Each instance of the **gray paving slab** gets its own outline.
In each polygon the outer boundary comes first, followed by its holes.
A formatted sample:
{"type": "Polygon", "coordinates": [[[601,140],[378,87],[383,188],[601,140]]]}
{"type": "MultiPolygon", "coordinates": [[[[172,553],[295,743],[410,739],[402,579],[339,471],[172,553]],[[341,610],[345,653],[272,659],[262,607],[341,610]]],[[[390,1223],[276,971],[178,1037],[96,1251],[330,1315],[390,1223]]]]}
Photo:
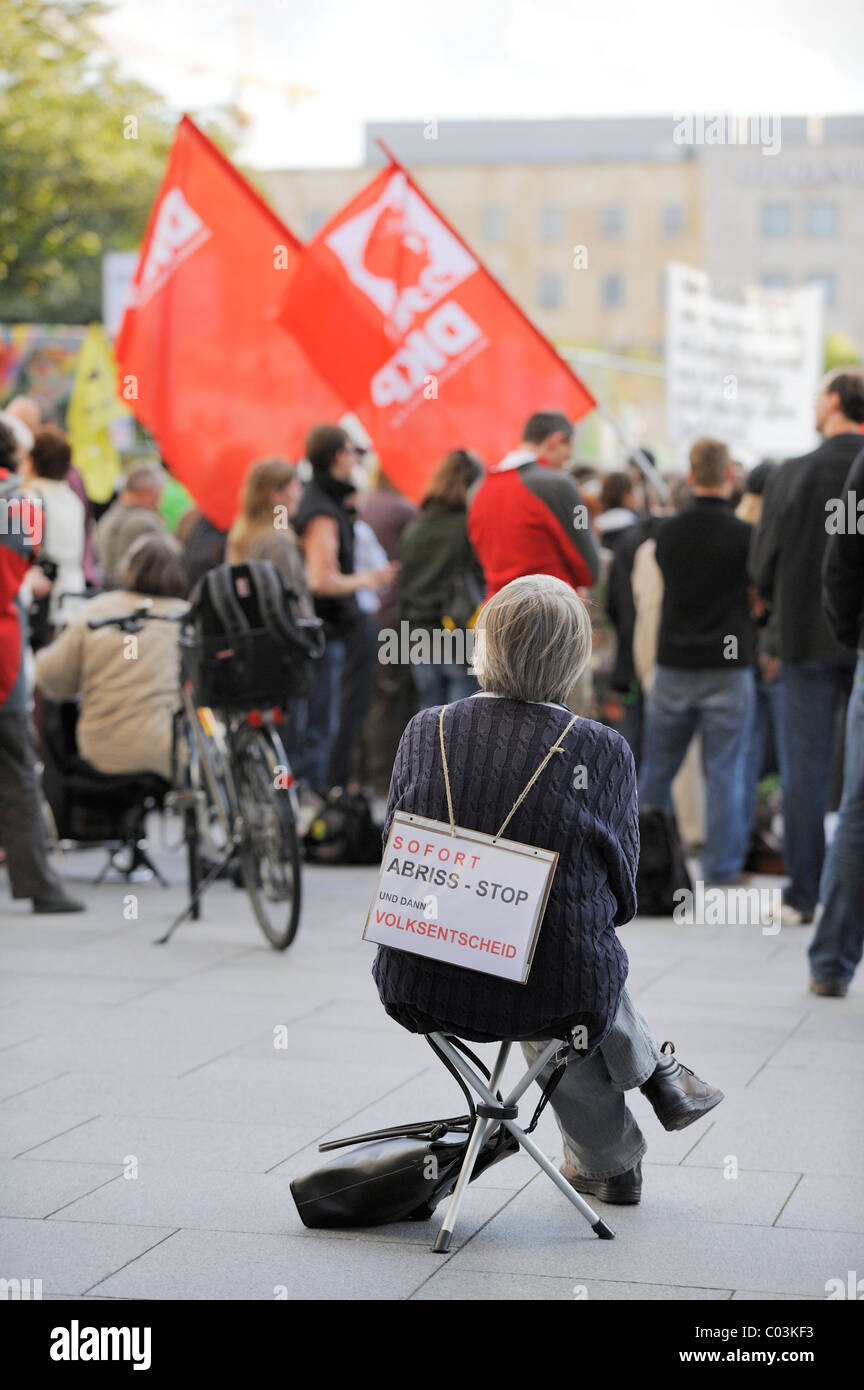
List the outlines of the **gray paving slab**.
{"type": "Polygon", "coordinates": [[[150,982],[113,978],[98,978],[74,974],[12,972],[3,954],[4,973],[0,978],[0,1003],[22,1003],[29,1002],[68,1005],[76,1004],[117,1005],[147,994],[153,987],[150,982]]]}
{"type": "MultiPolygon", "coordinates": [[[[135,1178],[119,1178],[62,1207],[62,1220],[123,1225],[154,1225],[193,1229],[289,1235],[300,1234],[304,1229],[289,1189],[290,1175],[284,1170],[266,1175],[247,1173],[239,1183],[234,1174],[191,1167],[159,1168],[140,1161],[135,1178]]],[[[469,1192],[457,1239],[466,1239],[510,1200],[511,1192],[499,1188],[469,1192]]],[[[438,1217],[435,1223],[405,1223],[376,1228],[366,1234],[375,1241],[430,1244],[438,1217]]],[[[72,1165],[44,1164],[56,1173],[72,1165]]],[[[329,1238],[343,1238],[344,1232],[327,1232],[329,1238]]]]}
{"type": "MultiPolygon", "coordinates": [[[[600,1242],[524,1155],[500,1163],[471,1186],[450,1257],[433,1256],[428,1249],[440,1219],[361,1231],[313,1232],[302,1228],[287,1187],[294,1175],[325,1163],[319,1141],[409,1120],[460,1114],[465,1099],[425,1045],[384,1016],[370,972],[373,950],[359,938],[376,870],[308,868],[302,932],[288,953],[274,953],[262,938],[243,894],[222,883],[208,896],[202,921],[184,926],[169,947],[154,947],[152,939],[183,903],[182,856],[161,856],[172,886],[136,885],[140,918],[122,923],[123,883],[95,889],[85,879],[102,862],[91,854],[73,865],[89,914],[68,923],[17,912],[0,940],[0,1154],[7,1155],[7,1202],[34,1216],[0,1219],[0,1267],[12,1277],[43,1277],[45,1295],[107,1300],[130,1298],[257,1298],[578,1299],[669,1299],[824,1298],[826,1281],[862,1267],[864,993],[857,984],[845,1001],[824,1001],[807,994],[806,931],[766,937],[751,928],[686,927],[644,918],[621,931],[631,962],[630,989],[659,1039],[673,1038],[681,1061],[727,1092],[723,1105],[684,1132],[664,1132],[643,1095],[627,1097],[649,1143],[639,1208],[597,1207],[619,1233],[615,1242],[600,1242]],[[139,1163],[136,1179],[118,1175],[130,1155],[139,1163]],[[723,1177],[734,1155],[739,1176],[723,1177]]],[[[558,1163],[562,1144],[550,1110],[536,1131],[540,1145],[558,1163]]],[[[522,1070],[517,1048],[506,1081],[522,1070]]]]}
{"type": "Polygon", "coordinates": [[[202,1300],[256,1299],[387,1300],[408,1298],[427,1279],[431,1270],[446,1257],[433,1255],[418,1245],[404,1243],[370,1242],[363,1237],[349,1237],[335,1241],[310,1232],[288,1238],[230,1233],[179,1231],[162,1248],[158,1246],[99,1284],[91,1291],[126,1298],[202,1300]]]}
{"type": "Polygon", "coordinates": [[[58,1293],[75,1294],[83,1293],[171,1234],[171,1229],[93,1225],[55,1220],[0,1219],[0,1264],[7,1278],[38,1278],[42,1280],[44,1294],[58,1293]]]}
{"type": "Polygon", "coordinates": [[[112,1165],[79,1163],[48,1164],[22,1157],[0,1160],[0,1216],[44,1218],[62,1209],[75,1200],[111,1181],[117,1175],[117,1167],[112,1165]]]}
{"type": "MultiPolygon", "coordinates": [[[[146,1119],[135,1116],[95,1118],[28,1148],[32,1158],[60,1163],[122,1163],[127,1155],[134,1155],[142,1166],[195,1168],[200,1164],[210,1169],[232,1172],[266,1172],[316,1141],[319,1128],[243,1122],[222,1123],[181,1119],[146,1119]]],[[[49,1127],[56,1129],[56,1120],[49,1127]]]]}
{"type": "Polygon", "coordinates": [[[93,1117],[85,1113],[60,1116],[16,1107],[16,1102],[12,1101],[0,1106],[0,1157],[13,1157],[24,1154],[51,1139],[73,1131],[77,1126],[85,1124],[93,1117]]]}
{"type": "Polygon", "coordinates": [[[62,1077],[66,1071],[59,1048],[57,1054],[48,1060],[31,1064],[21,1061],[13,1061],[6,1057],[0,1055],[0,1101],[16,1098],[40,1088],[46,1083],[62,1077]]]}
{"type": "Polygon", "coordinates": [[[193,1032],[185,1037],[167,1037],[155,1032],[143,1037],[107,1038],[100,1032],[91,1037],[43,1035],[6,1050],[0,1061],[0,1070],[7,1064],[49,1069],[55,1063],[60,1047],[67,1071],[91,1071],[97,1069],[126,1077],[136,1074],[158,1076],[179,1077],[222,1055],[229,1045],[226,1039],[199,1037],[193,1032]]]}
{"type": "Polygon", "coordinates": [[[455,1269],[505,1268],[515,1273],[572,1276],[574,1283],[597,1277],[621,1281],[759,1291],[824,1296],[825,1282],[860,1263],[860,1236],[856,1234],[804,1230],[705,1220],[700,1207],[684,1210],[653,1202],[634,1208],[597,1206],[618,1234],[614,1241],[598,1241],[576,1212],[561,1207],[561,1198],[550,1184],[534,1183],[517,1193],[499,1216],[452,1258],[455,1269]]]}
{"type": "Polygon", "coordinates": [[[582,1302],[624,1300],[669,1301],[728,1301],[733,1291],[652,1284],[638,1284],[594,1279],[575,1284],[570,1278],[559,1276],[534,1276],[506,1273],[493,1269],[484,1272],[454,1268],[448,1263],[434,1274],[412,1297],[412,1301],[555,1301],[582,1302]]]}
{"type": "MultiPolygon", "coordinates": [[[[778,1219],[777,1225],[811,1229],[858,1232],[864,1234],[864,1178],[830,1176],[820,1172],[819,1177],[809,1174],[804,1175],[778,1219]]],[[[864,1239],[861,1245],[864,1260],[864,1239]]]]}

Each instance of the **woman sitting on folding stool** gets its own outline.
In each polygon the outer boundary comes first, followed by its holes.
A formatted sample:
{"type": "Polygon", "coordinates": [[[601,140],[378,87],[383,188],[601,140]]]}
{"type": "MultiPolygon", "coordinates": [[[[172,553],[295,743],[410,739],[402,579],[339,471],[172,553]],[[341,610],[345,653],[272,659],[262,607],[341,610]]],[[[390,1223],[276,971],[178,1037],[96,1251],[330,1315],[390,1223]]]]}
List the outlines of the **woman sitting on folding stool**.
{"type": "MultiPolygon", "coordinates": [[[[482,691],[443,707],[429,708],[412,718],[402,737],[393,768],[384,834],[397,811],[435,819],[447,814],[448,794],[458,826],[495,835],[510,810],[506,838],[557,852],[559,857],[528,980],[522,984],[381,945],[372,969],[386,1012],[411,1032],[443,1031],[470,1041],[519,1040],[530,1064],[552,1039],[572,1036],[577,1045],[551,1101],[565,1145],[562,1172],[577,1190],[611,1203],[638,1203],[641,1193],[641,1161],[647,1146],[623,1093],[639,1086],[667,1130],[683,1129],[721,1101],[724,1093],[703,1082],[676,1060],[672,1043],[660,1048],[625,988],[629,962],[615,930],[636,914],[635,880],[639,849],[636,782],[631,748],[615,730],[572,714],[564,702],[592,654],[588,611],[574,590],[556,578],[536,574],[511,581],[482,608],[476,627],[474,665],[482,691]],[[560,745],[534,782],[532,776],[559,741],[560,745]]],[[[549,1078],[551,1067],[537,1078],[542,1086],[549,1078]]]]}

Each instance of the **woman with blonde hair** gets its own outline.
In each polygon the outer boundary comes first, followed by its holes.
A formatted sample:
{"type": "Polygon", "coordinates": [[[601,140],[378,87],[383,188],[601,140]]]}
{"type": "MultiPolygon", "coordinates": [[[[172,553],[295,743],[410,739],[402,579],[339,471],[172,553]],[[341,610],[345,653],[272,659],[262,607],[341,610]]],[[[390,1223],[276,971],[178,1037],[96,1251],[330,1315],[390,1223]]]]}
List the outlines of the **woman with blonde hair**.
{"type": "Polygon", "coordinates": [[[281,458],[273,457],[257,461],[250,468],[244,481],[241,512],[229,530],[226,547],[226,560],[230,565],[255,560],[273,561],[287,585],[297,596],[299,617],[314,617],[314,608],[301,549],[291,522],[298,509],[303,489],[296,468],[281,458]]]}

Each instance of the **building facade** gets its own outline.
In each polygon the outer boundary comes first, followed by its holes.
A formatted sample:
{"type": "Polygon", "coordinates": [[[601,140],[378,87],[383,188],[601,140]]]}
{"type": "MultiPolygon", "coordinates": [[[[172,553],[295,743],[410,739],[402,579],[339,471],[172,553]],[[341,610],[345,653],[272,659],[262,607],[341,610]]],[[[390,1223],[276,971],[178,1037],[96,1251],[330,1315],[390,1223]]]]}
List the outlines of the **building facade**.
{"type": "Polygon", "coordinates": [[[364,168],[270,171],[259,175],[267,196],[299,237],[307,239],[365,183],[386,158],[376,141],[382,139],[527,313],[558,345],[663,355],[665,267],[671,259],[706,269],[719,292],[733,294],[755,284],[782,289],[817,280],[824,288],[826,333],[842,333],[864,348],[864,117],[773,117],[771,126],[671,117],[560,120],[387,123],[367,126],[364,168]]]}

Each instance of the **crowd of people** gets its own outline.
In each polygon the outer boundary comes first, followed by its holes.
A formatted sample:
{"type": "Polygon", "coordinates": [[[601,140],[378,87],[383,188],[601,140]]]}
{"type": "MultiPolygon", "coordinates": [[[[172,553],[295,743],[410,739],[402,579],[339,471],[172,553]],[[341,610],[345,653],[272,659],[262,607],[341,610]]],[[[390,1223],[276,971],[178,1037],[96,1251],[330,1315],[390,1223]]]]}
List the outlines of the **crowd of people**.
{"type": "Polygon", "coordinates": [[[86,626],[93,618],[130,611],[145,599],[167,614],[179,613],[201,575],[222,562],[271,561],[295,596],[299,614],[321,619],[326,642],[309,698],[292,700],[287,745],[300,787],[365,789],[381,808],[402,731],[416,711],[462,699],[480,690],[468,648],[396,662],[379,660],[383,631],[472,633],[483,605],[516,579],[549,575],[582,597],[592,620],[594,652],[562,702],[575,713],[615,727],[631,747],[642,805],[674,809],[684,841],[699,852],[705,882],[730,887],[745,881],[761,780],[774,770],[783,788],[784,924],[808,924],[822,905],[810,957],[814,992],[843,995],[862,953],[862,929],[854,914],[864,859],[864,667],[856,656],[864,607],[864,539],[854,527],[835,535],[826,524],[833,500],[864,494],[864,373],[850,366],[828,374],[815,397],[819,448],[781,464],[767,461],[745,474],[722,441],[704,438],[692,444],[687,476],[645,468],[645,456],[606,474],[573,462],[573,426],[554,411],[533,414],[512,451],[490,468],[470,448],[454,448],[434,470],[418,506],[399,494],[379,471],[364,468],[364,448],[339,424],[318,424],[306,440],[304,471],[279,456],[250,463],[233,524],[225,534],[193,506],[169,529],[162,505],[171,474],[160,461],[133,462],[111,504],[97,509],[89,502],[68,441],[32,398],[18,397],[0,413],[0,489],[6,520],[0,539],[0,835],[14,897],[31,897],[38,912],[77,908],[50,866],[36,775],[40,700],[78,700],[78,752],[97,772],[170,774],[170,725],[180,679],[176,627],[147,624],[134,667],[86,626]],[[824,817],[839,802],[838,828],[826,859],[824,817]],[[28,535],[23,518],[37,505],[40,536],[28,535]]]}

